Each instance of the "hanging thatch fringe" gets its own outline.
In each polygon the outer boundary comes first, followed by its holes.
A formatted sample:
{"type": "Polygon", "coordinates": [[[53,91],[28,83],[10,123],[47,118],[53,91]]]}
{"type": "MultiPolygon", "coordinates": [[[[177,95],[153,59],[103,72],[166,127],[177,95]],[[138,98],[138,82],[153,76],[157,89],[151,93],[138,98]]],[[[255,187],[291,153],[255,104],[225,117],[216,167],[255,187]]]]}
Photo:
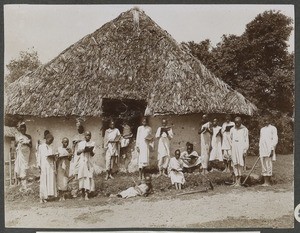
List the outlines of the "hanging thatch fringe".
{"type": "Polygon", "coordinates": [[[135,8],[122,14],[111,22],[107,23],[93,33],[86,36],[65,50],[54,59],[11,84],[6,91],[8,98],[6,109],[6,114],[31,115],[43,117],[50,116],[65,116],[69,115],[82,116],[100,116],[102,112],[102,98],[146,100],[148,104],[146,111],[146,115],[185,114],[202,112],[243,114],[252,115],[257,108],[241,95],[215,76],[197,59],[184,47],[180,45],[165,31],[154,22],[141,10],[135,8]],[[134,27],[138,25],[139,34],[133,33],[134,27]]]}

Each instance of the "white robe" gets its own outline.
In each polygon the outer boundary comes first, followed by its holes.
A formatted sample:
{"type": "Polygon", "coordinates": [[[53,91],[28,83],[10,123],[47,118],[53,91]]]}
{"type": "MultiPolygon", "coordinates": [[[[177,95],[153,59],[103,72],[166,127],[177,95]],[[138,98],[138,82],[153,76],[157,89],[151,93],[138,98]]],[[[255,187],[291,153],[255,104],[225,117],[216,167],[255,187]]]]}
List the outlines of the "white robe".
{"type": "Polygon", "coordinates": [[[158,157],[157,159],[159,160],[164,157],[166,156],[170,156],[170,139],[174,138],[173,137],[173,133],[172,128],[169,129],[168,134],[164,132],[161,135],[161,128],[163,127],[159,127],[157,130],[155,137],[158,138],[158,157]]]}
{"type": "Polygon", "coordinates": [[[137,148],[139,148],[138,159],[138,164],[140,169],[149,165],[149,161],[150,149],[149,147],[150,141],[145,139],[150,136],[151,136],[152,132],[152,131],[151,127],[147,126],[139,126],[137,130],[136,145],[137,148]]]}
{"type": "Polygon", "coordinates": [[[40,182],[40,198],[45,199],[46,199],[50,196],[54,196],[55,197],[57,196],[56,177],[56,169],[55,160],[53,156],[48,157],[49,155],[53,155],[54,151],[52,145],[43,144],[39,146],[39,147],[40,169],[41,167],[40,182]]]}
{"type": "Polygon", "coordinates": [[[75,175],[78,173],[79,160],[79,156],[77,154],[78,149],[78,145],[80,142],[85,140],[85,136],[84,133],[80,134],[79,133],[75,135],[72,141],[72,144],[74,141],[78,141],[75,145],[74,147],[74,151],[72,161],[71,159],[69,173],[70,176],[75,175]]]}
{"type": "Polygon", "coordinates": [[[106,156],[110,156],[108,157],[115,156],[119,156],[120,152],[120,147],[119,142],[115,143],[111,143],[111,141],[115,141],[117,138],[121,136],[121,135],[118,129],[117,128],[111,129],[110,128],[105,131],[104,142],[104,147],[106,150],[106,156]]]}
{"type": "Polygon", "coordinates": [[[230,136],[232,148],[232,161],[233,165],[237,165],[244,166],[243,154],[246,153],[249,147],[249,143],[248,130],[244,125],[241,125],[238,129],[235,125],[235,127],[231,128],[230,132],[230,136]]]}
{"type": "Polygon", "coordinates": [[[221,136],[217,136],[218,132],[223,128],[219,126],[217,126],[212,128],[213,132],[211,145],[212,149],[210,153],[210,156],[209,161],[220,160],[218,161],[223,161],[222,149],[221,136]]]}
{"type": "Polygon", "coordinates": [[[277,131],[276,127],[272,125],[270,125],[263,127],[260,131],[259,150],[260,157],[269,157],[273,149],[274,153],[272,157],[272,160],[275,161],[276,159],[275,149],[278,142],[278,138],[277,131]]]}
{"type": "Polygon", "coordinates": [[[30,152],[31,150],[27,143],[30,143],[31,139],[27,137],[27,136],[20,133],[19,133],[15,135],[15,139],[17,144],[16,151],[16,157],[14,170],[18,177],[23,178],[25,178],[27,174],[27,171],[29,162],[30,152]]]}
{"type": "MultiPolygon", "coordinates": [[[[78,175],[79,185],[79,189],[85,189],[90,191],[94,191],[95,189],[94,176],[94,168],[91,153],[89,152],[82,152],[79,156],[78,175]]],[[[78,145],[78,151],[81,151],[87,146],[91,147],[94,146],[93,153],[95,153],[95,142],[91,141],[87,142],[88,141],[81,141],[78,145]]]]}
{"type": "Polygon", "coordinates": [[[58,190],[65,191],[67,190],[69,173],[70,162],[68,157],[70,153],[65,149],[67,148],[59,147],[58,150],[58,155],[59,157],[57,163],[57,186],[58,190]]]}
{"type": "Polygon", "coordinates": [[[120,194],[122,198],[128,198],[137,196],[141,196],[147,193],[149,188],[150,187],[146,184],[140,184],[140,185],[133,187],[131,187],[119,193],[119,196],[120,194]]]}
{"type": "Polygon", "coordinates": [[[183,153],[182,151],[180,158],[182,159],[183,163],[183,167],[187,168],[191,168],[196,166],[200,164],[202,162],[201,155],[200,157],[196,151],[192,151],[190,154],[186,151],[184,151],[183,153]]]}
{"type": "MultiPolygon", "coordinates": [[[[206,131],[201,133],[201,154],[202,158],[203,156],[208,158],[209,154],[209,152],[211,144],[211,134],[208,132],[206,131]]],[[[205,128],[210,128],[211,130],[211,122],[206,122],[208,123],[203,124],[201,128],[202,131],[205,128]]]]}
{"type": "Polygon", "coordinates": [[[229,126],[235,126],[235,123],[233,122],[228,122],[230,123],[224,122],[222,126],[222,150],[230,150],[231,148],[230,131],[226,131],[226,127],[229,126]]]}
{"type": "Polygon", "coordinates": [[[169,167],[168,166],[169,175],[170,179],[171,177],[171,182],[172,184],[177,183],[184,184],[185,182],[185,180],[184,175],[182,171],[183,167],[183,161],[180,159],[177,160],[175,157],[172,157],[170,160],[169,167]]]}

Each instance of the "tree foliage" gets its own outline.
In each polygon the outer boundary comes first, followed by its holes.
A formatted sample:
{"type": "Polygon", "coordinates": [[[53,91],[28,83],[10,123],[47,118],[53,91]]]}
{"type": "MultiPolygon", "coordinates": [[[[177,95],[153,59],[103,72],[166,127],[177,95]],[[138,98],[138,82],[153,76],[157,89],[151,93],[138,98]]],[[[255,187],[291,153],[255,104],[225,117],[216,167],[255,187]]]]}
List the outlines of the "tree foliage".
{"type": "Polygon", "coordinates": [[[193,42],[185,43],[189,48],[193,55],[200,59],[203,63],[209,69],[216,75],[245,96],[255,104],[259,110],[257,115],[247,122],[250,133],[250,154],[257,154],[260,123],[266,112],[272,116],[273,124],[277,126],[279,137],[279,142],[277,148],[278,153],[293,153],[293,122],[292,118],[294,111],[294,79],[295,75],[294,66],[294,53],[290,54],[287,49],[289,37],[293,28],[291,19],[280,12],[270,10],[256,16],[254,20],[247,24],[244,32],[241,36],[233,35],[223,35],[222,39],[216,46],[209,49],[205,46],[209,40],[204,40],[198,44],[193,42]]]}
{"type": "Polygon", "coordinates": [[[18,58],[16,59],[11,60],[6,66],[8,71],[9,71],[8,75],[6,75],[5,82],[7,84],[9,84],[15,81],[23,75],[29,72],[35,70],[39,65],[40,67],[41,63],[38,56],[38,53],[32,49],[32,50],[25,51],[21,51],[18,58]]]}

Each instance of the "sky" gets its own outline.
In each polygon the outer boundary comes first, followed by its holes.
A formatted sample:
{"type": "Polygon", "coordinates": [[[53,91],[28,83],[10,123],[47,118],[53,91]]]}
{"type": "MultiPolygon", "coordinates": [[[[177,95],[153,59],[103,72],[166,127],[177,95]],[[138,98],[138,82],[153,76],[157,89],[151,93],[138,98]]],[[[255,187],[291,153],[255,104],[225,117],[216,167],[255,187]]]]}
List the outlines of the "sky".
{"type": "MultiPolygon", "coordinates": [[[[11,60],[19,57],[19,51],[26,51],[33,48],[37,52],[42,63],[46,63],[58,55],[62,51],[88,34],[93,32],[107,22],[114,19],[120,14],[136,6],[141,9],[172,36],[177,42],[188,41],[192,41],[199,42],[206,39],[210,39],[213,46],[220,42],[223,34],[230,34],[241,35],[244,31],[247,23],[253,20],[258,14],[268,10],[279,10],[284,14],[290,17],[294,20],[294,9],[293,5],[207,5],[200,4],[196,5],[132,5],[128,4],[118,5],[17,5],[4,5],[4,29],[5,57],[4,61],[6,65],[11,60]]],[[[289,41],[289,52],[294,51],[294,30],[289,41]]]]}

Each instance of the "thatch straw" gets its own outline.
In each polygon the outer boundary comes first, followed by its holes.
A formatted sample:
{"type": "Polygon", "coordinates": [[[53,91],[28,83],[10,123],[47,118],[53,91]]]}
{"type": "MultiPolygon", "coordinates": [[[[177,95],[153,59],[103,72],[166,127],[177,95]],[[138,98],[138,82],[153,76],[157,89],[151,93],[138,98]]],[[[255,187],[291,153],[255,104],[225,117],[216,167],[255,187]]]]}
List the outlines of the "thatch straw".
{"type": "Polygon", "coordinates": [[[12,127],[4,126],[4,131],[3,133],[5,137],[15,137],[15,136],[18,132],[17,128],[16,127],[12,127]]]}
{"type": "Polygon", "coordinates": [[[41,66],[33,72],[21,78],[7,88],[8,100],[6,110],[6,114],[31,115],[43,117],[54,116],[98,116],[102,114],[101,106],[102,98],[147,100],[146,115],[181,114],[185,114],[202,112],[217,113],[228,113],[252,115],[256,107],[206,69],[203,64],[175,41],[167,32],[162,29],[141,10],[135,8],[122,14],[93,33],[86,36],[65,50],[50,62],[41,66]]]}

